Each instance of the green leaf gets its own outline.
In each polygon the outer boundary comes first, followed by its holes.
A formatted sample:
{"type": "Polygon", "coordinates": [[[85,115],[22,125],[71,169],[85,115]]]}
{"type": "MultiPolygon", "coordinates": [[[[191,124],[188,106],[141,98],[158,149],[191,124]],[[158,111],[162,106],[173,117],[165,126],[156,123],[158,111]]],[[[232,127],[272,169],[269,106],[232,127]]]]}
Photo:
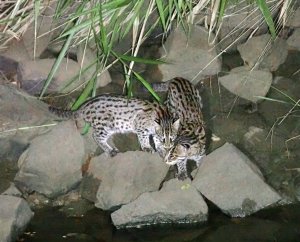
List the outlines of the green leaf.
{"type": "Polygon", "coordinates": [[[163,8],[163,5],[162,0],[156,0],[156,4],[158,11],[160,19],[161,22],[163,27],[164,31],[167,31],[166,19],[165,12],[163,8]]]}
{"type": "Polygon", "coordinates": [[[98,21],[93,22],[92,18],[87,20],[79,24],[74,26],[65,32],[61,35],[58,37],[61,38],[65,37],[69,35],[73,35],[81,30],[83,30],[90,26],[92,23],[97,24],[98,24],[98,21]]]}
{"type": "Polygon", "coordinates": [[[40,98],[42,98],[46,91],[53,78],[61,63],[70,45],[73,38],[74,33],[69,35],[62,49],[59,54],[59,55],[51,69],[40,95],[40,98]]]}
{"type": "Polygon", "coordinates": [[[110,1],[109,1],[104,4],[103,5],[103,9],[108,10],[116,10],[116,9],[127,5],[133,1],[129,0],[112,0],[110,1]]]}
{"type": "Polygon", "coordinates": [[[272,16],[268,7],[265,0],[256,0],[257,4],[261,11],[269,27],[270,32],[273,40],[276,38],[276,34],[274,22],[272,18],[272,16]]]}
{"type": "Polygon", "coordinates": [[[226,7],[228,1],[226,0],[221,0],[219,11],[218,19],[218,23],[219,21],[220,23],[223,18],[226,7]]]}
{"type": "Polygon", "coordinates": [[[146,88],[153,96],[157,101],[161,103],[161,99],[158,94],[157,94],[149,83],[141,76],[136,72],[133,71],[133,73],[136,77],[146,88]]]}
{"type": "Polygon", "coordinates": [[[101,36],[100,42],[102,46],[102,49],[105,55],[108,55],[108,42],[107,37],[106,28],[103,23],[102,6],[102,4],[100,4],[99,11],[99,17],[100,33],[100,38],[101,36]]]}

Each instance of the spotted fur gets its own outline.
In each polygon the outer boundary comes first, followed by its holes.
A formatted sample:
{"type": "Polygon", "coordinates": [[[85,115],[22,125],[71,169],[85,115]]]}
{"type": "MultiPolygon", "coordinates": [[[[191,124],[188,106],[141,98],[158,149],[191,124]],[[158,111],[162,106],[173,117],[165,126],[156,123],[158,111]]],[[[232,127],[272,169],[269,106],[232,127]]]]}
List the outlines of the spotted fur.
{"type": "Polygon", "coordinates": [[[180,125],[177,136],[172,147],[167,153],[165,157],[165,162],[170,165],[177,165],[177,177],[180,179],[188,178],[186,164],[188,159],[195,160],[198,167],[202,158],[205,154],[205,149],[206,137],[202,112],[202,100],[199,91],[187,80],[177,77],[170,81],[168,91],[167,106],[169,110],[173,115],[174,118],[179,118],[180,122],[180,125]]]}
{"type": "Polygon", "coordinates": [[[77,111],[63,110],[49,106],[49,110],[61,117],[66,118],[83,118],[85,122],[89,123],[93,129],[93,138],[100,147],[111,156],[115,155],[119,152],[113,143],[108,144],[108,139],[113,135],[117,133],[126,133],[131,132],[136,133],[141,146],[142,150],[151,152],[158,151],[162,157],[165,155],[165,150],[170,148],[176,136],[179,124],[179,120],[177,121],[171,116],[166,108],[158,104],[135,98],[128,99],[128,97],[107,95],[101,95],[87,101],[77,111]],[[154,149],[150,143],[149,136],[152,136],[155,145],[154,149]]]}

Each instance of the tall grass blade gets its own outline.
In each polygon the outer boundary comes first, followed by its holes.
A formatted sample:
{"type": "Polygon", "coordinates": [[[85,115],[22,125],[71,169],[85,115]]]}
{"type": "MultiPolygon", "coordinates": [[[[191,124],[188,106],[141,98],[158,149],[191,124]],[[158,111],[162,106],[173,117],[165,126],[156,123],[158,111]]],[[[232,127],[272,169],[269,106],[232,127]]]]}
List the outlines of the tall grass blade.
{"type": "Polygon", "coordinates": [[[37,38],[37,33],[38,21],[38,17],[40,10],[40,0],[35,0],[34,5],[34,42],[33,57],[35,60],[36,54],[37,38]]]}
{"type": "Polygon", "coordinates": [[[157,94],[149,83],[140,75],[136,72],[133,71],[134,76],[139,80],[152,95],[157,101],[161,103],[161,99],[158,94],[157,94]]]}
{"type": "Polygon", "coordinates": [[[165,32],[167,32],[166,17],[163,5],[163,1],[161,0],[156,0],[156,4],[158,11],[161,23],[162,23],[163,28],[165,32]]]}
{"type": "Polygon", "coordinates": [[[220,5],[218,19],[219,24],[222,20],[225,12],[225,11],[228,0],[221,0],[220,5]]]}
{"type": "Polygon", "coordinates": [[[63,59],[70,45],[72,40],[73,40],[74,33],[69,35],[62,49],[59,54],[59,55],[51,69],[40,95],[40,98],[42,98],[46,91],[53,78],[59,67],[61,62],[63,59]]]}
{"type": "Polygon", "coordinates": [[[257,4],[263,15],[268,26],[269,26],[269,30],[271,34],[273,41],[276,37],[276,34],[274,22],[272,18],[271,12],[270,11],[267,5],[265,0],[256,0],[257,4]]]}

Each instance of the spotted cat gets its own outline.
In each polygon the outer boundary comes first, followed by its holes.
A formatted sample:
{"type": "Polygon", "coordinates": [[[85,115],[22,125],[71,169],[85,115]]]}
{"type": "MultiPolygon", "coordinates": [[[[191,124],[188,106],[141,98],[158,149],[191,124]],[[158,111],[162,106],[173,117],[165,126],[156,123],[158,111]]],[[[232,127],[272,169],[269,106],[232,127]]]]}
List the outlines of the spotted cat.
{"type": "Polygon", "coordinates": [[[185,79],[177,77],[169,81],[168,94],[166,104],[174,119],[179,118],[180,124],[177,136],[174,141],[174,145],[168,151],[165,157],[165,162],[169,165],[177,165],[177,177],[182,180],[188,177],[186,165],[188,158],[196,161],[198,167],[202,158],[205,154],[205,147],[206,139],[205,126],[201,109],[202,109],[202,100],[199,92],[192,84],[192,83],[185,79]]]}
{"type": "Polygon", "coordinates": [[[49,106],[50,111],[61,117],[68,118],[72,117],[76,119],[82,118],[93,127],[93,137],[97,144],[107,153],[111,156],[115,156],[119,152],[113,143],[108,144],[108,140],[113,134],[120,133],[126,133],[131,132],[136,133],[142,150],[150,152],[158,151],[161,156],[165,154],[165,150],[171,147],[178,131],[179,121],[174,119],[169,113],[167,109],[157,103],[153,103],[148,101],[135,98],[128,99],[128,97],[107,95],[101,95],[87,101],[77,111],[63,110],[49,106]],[[155,145],[154,149],[150,143],[149,136],[152,136],[155,145]]]}

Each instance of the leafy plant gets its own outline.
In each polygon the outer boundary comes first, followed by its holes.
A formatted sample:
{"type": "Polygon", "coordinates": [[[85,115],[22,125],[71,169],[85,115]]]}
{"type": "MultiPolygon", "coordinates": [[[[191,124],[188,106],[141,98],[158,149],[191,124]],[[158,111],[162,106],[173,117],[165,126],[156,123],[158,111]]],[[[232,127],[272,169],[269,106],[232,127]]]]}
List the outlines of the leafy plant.
{"type": "MultiPolygon", "coordinates": [[[[223,19],[227,17],[227,10],[236,5],[243,2],[254,6],[253,11],[260,9],[274,39],[276,35],[276,29],[273,19],[274,14],[279,11],[279,18],[278,23],[284,24],[288,11],[294,4],[292,0],[281,0],[272,5],[263,0],[242,1],[232,0],[198,0],[193,1],[173,0],[105,0],[101,1],[93,0],[72,1],[68,0],[37,0],[33,1],[25,0],[17,0],[0,3],[0,27],[2,31],[0,42],[4,47],[12,38],[19,38],[32,22],[35,28],[34,42],[41,36],[37,36],[38,18],[48,6],[55,6],[54,22],[56,26],[53,30],[61,32],[53,41],[64,43],[59,55],[50,72],[40,97],[44,96],[53,77],[69,48],[82,45],[92,47],[97,53],[97,58],[91,66],[96,66],[96,72],[86,84],[82,93],[75,104],[75,108],[90,95],[95,93],[97,76],[119,61],[123,66],[125,80],[124,85],[128,95],[132,95],[132,88],[134,80],[141,82],[158,101],[159,97],[152,89],[148,82],[138,73],[134,71],[134,66],[137,61],[146,64],[160,64],[162,61],[145,59],[138,56],[141,46],[155,28],[161,28],[162,36],[166,36],[174,26],[183,25],[188,33],[188,23],[195,23],[200,13],[206,13],[205,23],[210,33],[214,32],[218,33],[222,25],[223,19]],[[131,46],[126,53],[116,53],[115,44],[131,36],[131,46]],[[112,57],[115,61],[109,62],[112,57]]],[[[80,73],[86,71],[82,69],[80,73]]]]}

